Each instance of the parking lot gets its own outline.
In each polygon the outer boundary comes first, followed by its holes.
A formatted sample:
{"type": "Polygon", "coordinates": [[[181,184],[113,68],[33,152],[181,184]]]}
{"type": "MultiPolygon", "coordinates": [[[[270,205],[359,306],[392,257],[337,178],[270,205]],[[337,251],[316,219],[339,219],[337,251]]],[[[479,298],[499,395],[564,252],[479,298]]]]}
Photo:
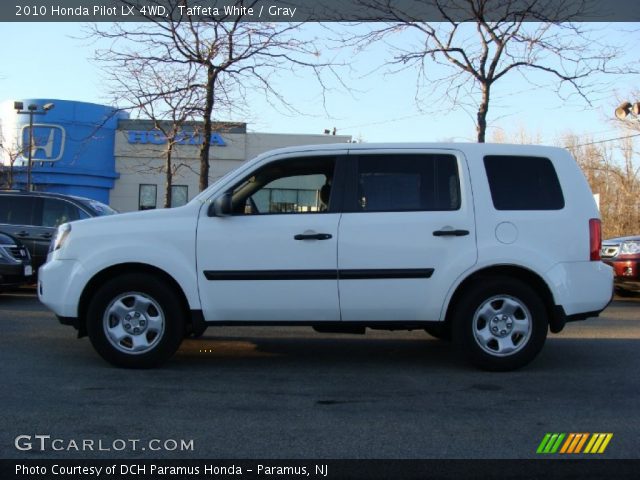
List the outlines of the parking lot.
{"type": "Polygon", "coordinates": [[[348,458],[535,458],[538,445],[546,432],[613,432],[613,437],[602,458],[638,458],[640,426],[640,375],[640,298],[617,300],[599,318],[568,325],[560,335],[550,335],[540,356],[528,368],[512,373],[488,373],[473,369],[460,360],[449,344],[433,339],[423,332],[368,332],[365,336],[320,334],[309,328],[209,328],[202,339],[185,341],[177,355],[164,368],[147,371],[131,371],[112,368],[94,352],[87,338],[78,341],[72,328],[59,325],[53,315],[40,305],[32,290],[0,294],[1,356],[3,376],[0,457],[8,458],[348,458]],[[61,447],[90,438],[110,451],[63,449],[16,449],[15,439],[19,436],[50,435],[61,447]],[[147,448],[151,439],[192,442],[192,451],[147,448]],[[139,448],[113,448],[116,440],[140,439],[139,448]]]}

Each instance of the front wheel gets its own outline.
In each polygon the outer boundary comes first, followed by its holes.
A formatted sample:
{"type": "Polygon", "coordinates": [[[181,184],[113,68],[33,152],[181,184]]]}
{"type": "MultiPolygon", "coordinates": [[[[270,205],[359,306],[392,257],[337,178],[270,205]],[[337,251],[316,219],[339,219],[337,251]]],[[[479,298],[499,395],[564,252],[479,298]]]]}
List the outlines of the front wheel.
{"type": "Polygon", "coordinates": [[[529,363],[537,356],[545,342],[548,328],[548,316],[541,298],[530,286],[516,279],[493,278],[484,280],[468,289],[455,310],[453,318],[454,340],[465,356],[475,365],[485,370],[498,371],[505,371],[517,369],[529,363]]]}
{"type": "Polygon", "coordinates": [[[154,276],[143,274],[127,274],[113,278],[100,287],[90,302],[87,313],[87,331],[93,346],[104,359],[116,366],[131,368],[148,368],[156,366],[168,360],[178,348],[184,336],[184,314],[178,297],[171,287],[154,276]]]}

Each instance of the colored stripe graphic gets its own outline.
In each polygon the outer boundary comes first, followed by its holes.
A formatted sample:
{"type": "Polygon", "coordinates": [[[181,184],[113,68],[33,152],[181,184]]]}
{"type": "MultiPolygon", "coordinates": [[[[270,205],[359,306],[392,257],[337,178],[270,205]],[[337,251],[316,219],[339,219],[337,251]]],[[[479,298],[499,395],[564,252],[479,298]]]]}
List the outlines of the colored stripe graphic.
{"type": "Polygon", "coordinates": [[[584,444],[589,436],[588,433],[570,433],[571,442],[568,440],[559,453],[566,453],[570,454],[575,453],[580,453],[584,444]]]}
{"type": "Polygon", "coordinates": [[[536,451],[539,454],[578,454],[582,453],[589,454],[603,454],[613,436],[613,433],[596,433],[592,434],[588,433],[546,433],[536,451]]]}
{"type": "Polygon", "coordinates": [[[590,454],[603,453],[610,441],[613,435],[612,433],[598,433],[593,435],[586,448],[584,452],[590,454]]]}
{"type": "Polygon", "coordinates": [[[565,433],[547,433],[540,444],[537,450],[537,453],[551,454],[556,453],[561,443],[565,436],[565,433]]]}

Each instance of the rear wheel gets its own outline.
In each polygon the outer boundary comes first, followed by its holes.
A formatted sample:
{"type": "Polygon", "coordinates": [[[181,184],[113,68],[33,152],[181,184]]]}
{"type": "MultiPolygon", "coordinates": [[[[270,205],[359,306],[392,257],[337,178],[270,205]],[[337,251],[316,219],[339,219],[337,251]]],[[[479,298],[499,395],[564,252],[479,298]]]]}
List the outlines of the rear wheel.
{"type": "Polygon", "coordinates": [[[460,300],[460,304],[456,307],[453,318],[454,340],[465,356],[475,365],[483,369],[495,371],[505,371],[517,369],[529,363],[539,353],[545,342],[548,328],[548,316],[542,300],[536,292],[526,284],[516,279],[506,278],[491,278],[471,287],[460,300]]]}
{"type": "Polygon", "coordinates": [[[166,283],[151,275],[145,274],[126,274],[114,278],[104,284],[94,295],[89,305],[87,315],[87,331],[93,346],[104,359],[116,366],[131,368],[148,368],[156,366],[168,360],[178,348],[184,336],[184,313],[177,295],[166,283]]]}

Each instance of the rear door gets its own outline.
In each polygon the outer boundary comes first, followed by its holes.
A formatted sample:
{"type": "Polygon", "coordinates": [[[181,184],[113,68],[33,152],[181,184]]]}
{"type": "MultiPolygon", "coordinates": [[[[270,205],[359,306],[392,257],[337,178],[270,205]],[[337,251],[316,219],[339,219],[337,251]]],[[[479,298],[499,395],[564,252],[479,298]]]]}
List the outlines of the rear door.
{"type": "Polygon", "coordinates": [[[463,272],[475,264],[477,256],[473,202],[465,157],[458,151],[393,150],[350,151],[344,211],[340,222],[338,256],[340,307],[343,321],[401,321],[438,320],[445,297],[450,287],[463,272]]]}

